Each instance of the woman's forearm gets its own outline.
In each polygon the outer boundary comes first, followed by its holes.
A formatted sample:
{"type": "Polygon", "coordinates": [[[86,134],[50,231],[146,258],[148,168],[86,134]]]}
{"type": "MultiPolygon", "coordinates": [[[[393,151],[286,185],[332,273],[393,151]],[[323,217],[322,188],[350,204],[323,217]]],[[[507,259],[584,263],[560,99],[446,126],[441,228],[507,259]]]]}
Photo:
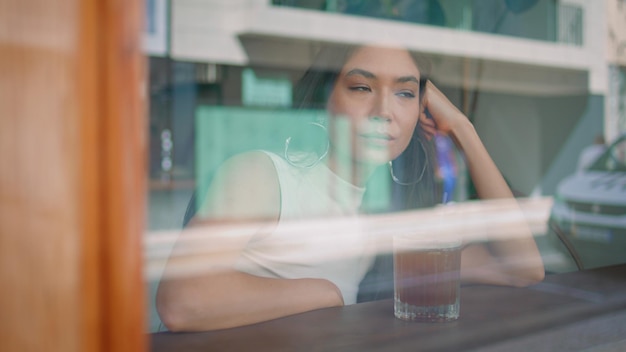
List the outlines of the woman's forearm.
{"type": "Polygon", "coordinates": [[[285,279],[263,278],[232,270],[227,270],[202,276],[162,280],[157,293],[157,309],[166,327],[172,331],[200,331],[220,329],[246,325],[317,309],[343,305],[343,299],[337,287],[329,281],[322,279],[285,279]]]}
{"type": "Polygon", "coordinates": [[[489,155],[478,135],[473,125],[467,119],[463,119],[459,125],[451,134],[457,145],[464,152],[471,178],[478,194],[481,199],[512,198],[513,194],[501,174],[497,167],[489,155]]]}
{"type": "MultiPolygon", "coordinates": [[[[499,283],[520,286],[531,284],[542,280],[544,276],[544,270],[543,263],[530,229],[514,237],[504,240],[491,241],[472,250],[468,250],[463,255],[467,257],[466,266],[472,268],[470,276],[477,278],[483,277],[483,281],[496,281],[488,283],[499,283]],[[485,250],[478,250],[481,246],[485,250]]],[[[510,198],[514,201],[512,193],[497,167],[491,158],[471,123],[466,120],[453,131],[452,135],[458,145],[463,151],[467,161],[469,172],[478,194],[481,199],[487,199],[510,198]]]]}

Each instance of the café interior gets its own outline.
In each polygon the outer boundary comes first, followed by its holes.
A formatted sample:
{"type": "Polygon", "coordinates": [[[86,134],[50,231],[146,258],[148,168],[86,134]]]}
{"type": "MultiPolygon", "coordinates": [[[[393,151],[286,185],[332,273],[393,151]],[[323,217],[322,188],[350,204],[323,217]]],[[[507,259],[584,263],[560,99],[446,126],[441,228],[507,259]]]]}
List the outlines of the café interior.
{"type": "MultiPolygon", "coordinates": [[[[1,351],[289,351],[293,350],[426,351],[626,351],[626,2],[618,0],[110,0],[0,0],[0,161],[0,278],[6,290],[0,295],[1,351]],[[359,179],[356,156],[346,170],[339,167],[342,153],[355,153],[357,120],[334,113],[333,97],[347,64],[370,47],[400,49],[414,58],[414,67],[429,67],[425,118],[437,131],[415,144],[433,158],[413,176],[399,158],[378,163],[361,189],[349,181],[359,179]],[[321,166],[342,183],[325,188],[342,206],[351,202],[354,190],[363,189],[350,212],[315,213],[318,191],[300,192],[303,214],[291,221],[285,204],[292,201],[285,185],[264,181],[264,168],[249,158],[244,173],[223,173],[238,157],[260,152],[271,155],[277,176],[282,164],[293,174],[318,179],[321,166]],[[403,291],[397,242],[417,234],[441,244],[453,238],[456,244],[438,251],[458,255],[444,275],[423,272],[430,264],[406,264],[411,278],[428,274],[423,291],[403,291]],[[331,282],[343,301],[325,305],[313,295],[316,285],[276,294],[235,285],[224,301],[201,306],[230,283],[221,276],[240,270],[243,274],[281,282],[331,282]],[[445,130],[434,89],[468,122],[499,176],[480,183],[470,147],[452,130],[445,130]],[[302,107],[300,90],[309,72],[337,72],[332,85],[321,85],[314,104],[302,107]],[[537,267],[541,272],[528,280],[499,280],[500,268],[537,267]],[[248,211],[270,190],[278,189],[279,213],[267,222],[272,206],[260,206],[262,217],[248,211]],[[466,267],[472,246],[507,255],[509,260],[476,262],[466,267]],[[422,190],[426,180],[436,196],[432,204],[404,205],[410,191],[422,190]],[[356,260],[360,266],[353,303],[339,279],[356,260]],[[419,320],[409,306],[441,306],[448,294],[451,300],[435,319],[419,320]],[[199,321],[221,320],[216,325],[179,323],[178,306],[198,312],[199,321]],[[280,304],[255,318],[263,302],[305,302],[304,308],[284,313],[280,304]],[[485,184],[498,188],[502,182],[511,196],[486,198],[485,184]],[[330,280],[307,275],[304,266],[324,268],[330,280]],[[349,46],[342,63],[323,54],[349,46]],[[292,159],[292,152],[301,147],[315,159],[292,159]],[[435,289],[440,279],[453,280],[445,294],[435,289]],[[431,295],[410,303],[409,295],[431,295]],[[316,252],[301,250],[314,245],[316,252]]],[[[344,76],[383,84],[386,71],[355,70],[344,76]]],[[[401,106],[412,97],[404,91],[376,101],[376,108],[401,106]]],[[[396,137],[387,136],[368,148],[386,157],[396,137]]],[[[362,100],[377,89],[361,86],[348,89],[362,100]]],[[[381,118],[368,113],[366,121],[396,123],[394,114],[381,118]]],[[[419,75],[413,84],[405,76],[393,82],[418,88],[419,75]]]]}

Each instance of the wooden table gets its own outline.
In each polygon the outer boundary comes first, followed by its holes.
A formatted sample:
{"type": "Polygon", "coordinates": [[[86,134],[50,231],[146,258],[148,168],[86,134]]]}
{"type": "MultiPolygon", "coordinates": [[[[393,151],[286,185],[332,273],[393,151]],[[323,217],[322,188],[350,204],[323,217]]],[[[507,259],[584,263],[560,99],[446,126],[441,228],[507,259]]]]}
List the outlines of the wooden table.
{"type": "Polygon", "coordinates": [[[446,350],[454,351],[475,349],[494,350],[504,346],[509,350],[524,350],[535,344],[534,350],[546,344],[541,338],[552,343],[545,350],[559,350],[559,345],[568,350],[567,339],[585,339],[576,331],[594,329],[583,344],[626,343],[626,265],[547,276],[543,283],[527,288],[518,288],[477,285],[463,287],[461,293],[461,318],[453,323],[415,323],[402,321],[393,317],[393,300],[386,300],[319,310],[243,327],[202,333],[156,333],[150,335],[152,351],[282,351],[286,350],[309,351],[331,350],[382,351],[446,350]]]}

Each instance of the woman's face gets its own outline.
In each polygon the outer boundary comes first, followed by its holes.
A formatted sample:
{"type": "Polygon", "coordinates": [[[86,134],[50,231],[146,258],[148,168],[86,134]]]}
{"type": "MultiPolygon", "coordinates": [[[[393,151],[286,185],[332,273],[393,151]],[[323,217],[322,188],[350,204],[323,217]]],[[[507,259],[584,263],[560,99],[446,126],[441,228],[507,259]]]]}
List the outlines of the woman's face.
{"type": "MultiPolygon", "coordinates": [[[[411,56],[406,50],[376,47],[363,47],[356,50],[343,67],[336,81],[329,99],[327,109],[332,117],[345,117],[349,120],[352,156],[356,161],[379,164],[397,158],[408,146],[420,115],[419,86],[420,72],[411,56]]],[[[338,143],[347,143],[338,132],[333,140],[336,149],[338,143]]]]}

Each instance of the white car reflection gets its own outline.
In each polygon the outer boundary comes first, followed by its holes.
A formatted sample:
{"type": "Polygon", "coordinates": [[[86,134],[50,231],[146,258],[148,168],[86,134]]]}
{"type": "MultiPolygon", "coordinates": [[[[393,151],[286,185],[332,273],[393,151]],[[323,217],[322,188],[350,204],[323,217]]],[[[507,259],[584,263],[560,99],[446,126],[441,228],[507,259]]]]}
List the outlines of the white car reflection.
{"type": "Polygon", "coordinates": [[[589,168],[563,179],[558,185],[553,208],[551,212],[551,227],[564,243],[571,253],[579,267],[589,268],[626,262],[626,133],[609,146],[604,154],[598,157],[589,168]]]}

